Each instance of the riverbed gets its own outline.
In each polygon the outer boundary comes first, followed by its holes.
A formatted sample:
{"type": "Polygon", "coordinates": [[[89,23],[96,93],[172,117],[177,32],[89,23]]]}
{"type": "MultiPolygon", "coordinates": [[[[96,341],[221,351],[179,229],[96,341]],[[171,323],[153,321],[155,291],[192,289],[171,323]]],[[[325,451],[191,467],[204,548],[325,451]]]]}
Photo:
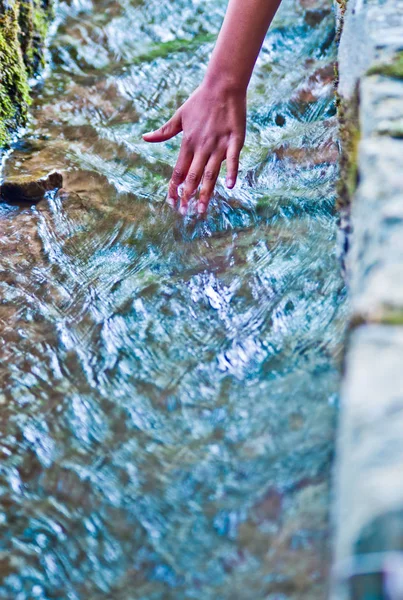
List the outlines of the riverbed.
{"type": "Polygon", "coordinates": [[[329,518],[330,489],[346,305],[338,248],[335,202],[339,144],[334,98],[335,22],[331,1],[285,1],[265,41],[249,91],[248,129],[238,185],[230,192],[221,176],[206,218],[182,217],[165,204],[167,184],[181,140],[151,147],[140,136],[164,122],[201,81],[225,10],[226,0],[72,1],[58,6],[58,28],[49,48],[50,65],[45,78],[37,83],[30,125],[14,146],[3,168],[3,178],[36,179],[55,169],[63,173],[64,187],[35,206],[0,205],[0,384],[1,421],[0,506],[0,597],[9,600],[322,600],[326,597],[331,541],[329,518]]]}

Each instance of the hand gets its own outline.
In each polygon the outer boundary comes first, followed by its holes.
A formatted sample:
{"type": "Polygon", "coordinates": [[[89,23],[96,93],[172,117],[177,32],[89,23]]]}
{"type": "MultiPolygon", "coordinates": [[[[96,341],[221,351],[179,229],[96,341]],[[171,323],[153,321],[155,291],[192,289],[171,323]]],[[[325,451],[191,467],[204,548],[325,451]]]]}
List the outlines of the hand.
{"type": "Polygon", "coordinates": [[[148,142],[160,142],[168,140],[183,131],[183,137],[179,155],[169,186],[167,201],[174,208],[179,200],[178,187],[184,183],[183,193],[180,199],[180,214],[186,215],[189,201],[195,194],[200,184],[202,184],[198,202],[198,213],[202,214],[206,211],[217,180],[222,162],[226,160],[227,173],[226,182],[228,188],[233,188],[236,182],[239,165],[239,156],[244,143],[246,124],[246,91],[219,89],[204,82],[178,110],[171,119],[158,130],[144,135],[143,139],[148,142]]]}

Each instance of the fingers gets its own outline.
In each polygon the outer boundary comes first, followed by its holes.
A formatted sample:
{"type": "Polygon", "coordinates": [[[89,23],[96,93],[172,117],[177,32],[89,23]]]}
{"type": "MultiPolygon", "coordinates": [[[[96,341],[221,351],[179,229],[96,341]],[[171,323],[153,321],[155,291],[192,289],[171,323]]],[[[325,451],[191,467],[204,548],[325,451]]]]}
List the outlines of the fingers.
{"type": "Polygon", "coordinates": [[[167,202],[173,207],[175,207],[179,197],[178,187],[184,182],[188,173],[191,163],[192,165],[193,154],[189,148],[183,143],[182,143],[177,162],[173,171],[171,179],[169,183],[167,202]]]}
{"type": "Polygon", "coordinates": [[[242,148],[242,144],[235,140],[231,141],[228,147],[226,158],[226,165],[227,171],[226,184],[229,189],[232,189],[235,185],[238,176],[240,153],[242,148]]]}
{"type": "MultiPolygon", "coordinates": [[[[221,144],[211,155],[205,150],[200,149],[195,154],[194,149],[184,138],[181,147],[178,159],[170,181],[167,201],[172,207],[176,207],[179,199],[178,187],[185,183],[180,201],[179,213],[186,215],[190,199],[194,196],[201,182],[202,186],[198,203],[198,214],[205,213],[214,190],[223,160],[227,162],[227,174],[226,181],[228,188],[232,189],[235,185],[238,174],[240,155],[243,143],[237,137],[230,140],[228,146],[221,144]]],[[[181,130],[181,124],[175,123],[175,119],[179,119],[176,114],[166,125],[156,132],[144,136],[145,141],[161,141],[171,137],[181,130]]]]}
{"type": "Polygon", "coordinates": [[[203,176],[203,182],[198,204],[198,213],[201,214],[205,213],[214,190],[215,185],[219,174],[222,161],[224,157],[218,154],[213,154],[210,158],[206,165],[203,176]]]}
{"type": "Polygon", "coordinates": [[[144,141],[153,143],[162,142],[168,140],[177,135],[182,131],[182,125],[180,113],[176,112],[170,120],[157,130],[143,135],[144,141]]]}
{"type": "Polygon", "coordinates": [[[200,184],[206,164],[208,160],[208,155],[204,154],[199,154],[194,156],[193,160],[189,168],[186,178],[181,199],[180,212],[183,216],[186,214],[189,201],[196,192],[200,184]]]}

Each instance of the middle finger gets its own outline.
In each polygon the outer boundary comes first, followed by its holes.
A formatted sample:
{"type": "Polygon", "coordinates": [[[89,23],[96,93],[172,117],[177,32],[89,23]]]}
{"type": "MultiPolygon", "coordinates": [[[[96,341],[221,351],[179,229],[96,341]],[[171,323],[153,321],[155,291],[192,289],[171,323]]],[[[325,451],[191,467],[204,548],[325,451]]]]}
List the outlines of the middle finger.
{"type": "Polygon", "coordinates": [[[208,161],[209,155],[200,153],[194,156],[192,163],[187,174],[181,200],[180,212],[184,215],[187,211],[188,202],[197,190],[202,178],[204,169],[208,161]]]}

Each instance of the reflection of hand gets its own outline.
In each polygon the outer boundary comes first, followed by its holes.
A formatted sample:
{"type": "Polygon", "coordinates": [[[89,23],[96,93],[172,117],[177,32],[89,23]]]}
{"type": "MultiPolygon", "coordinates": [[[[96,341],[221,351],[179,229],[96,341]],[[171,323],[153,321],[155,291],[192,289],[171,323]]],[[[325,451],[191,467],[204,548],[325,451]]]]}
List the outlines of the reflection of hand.
{"type": "Polygon", "coordinates": [[[227,171],[226,185],[231,188],[235,185],[238,172],[240,152],[244,143],[246,123],[246,91],[220,89],[220,85],[214,86],[203,83],[178,110],[169,121],[156,131],[144,135],[143,139],[148,142],[161,142],[170,139],[183,131],[183,137],[179,156],[170,181],[167,201],[174,207],[179,199],[178,186],[185,183],[180,201],[180,213],[185,216],[190,198],[195,194],[201,182],[202,184],[198,204],[198,213],[205,213],[220,171],[221,163],[226,159],[227,171]]]}

